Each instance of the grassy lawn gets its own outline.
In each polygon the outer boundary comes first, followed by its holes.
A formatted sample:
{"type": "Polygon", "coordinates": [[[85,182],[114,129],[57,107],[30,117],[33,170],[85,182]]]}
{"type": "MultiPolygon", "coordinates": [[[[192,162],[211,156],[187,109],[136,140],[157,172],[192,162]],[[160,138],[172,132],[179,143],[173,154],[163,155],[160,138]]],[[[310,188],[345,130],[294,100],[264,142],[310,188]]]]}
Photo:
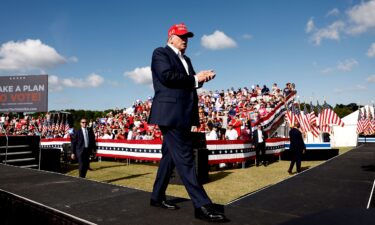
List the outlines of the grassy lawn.
{"type": "MultiPolygon", "coordinates": [[[[271,163],[266,167],[262,166],[258,167],[251,165],[243,169],[239,168],[225,169],[209,172],[209,182],[204,185],[208,194],[214,202],[222,204],[228,203],[242,196],[279,182],[291,176],[287,172],[290,161],[279,160],[271,163]]],[[[158,167],[158,163],[132,163],[128,165],[123,161],[103,161],[101,162],[95,162],[91,163],[92,171],[88,171],[87,178],[92,180],[119,185],[146,191],[151,192],[158,167]]],[[[189,198],[187,193],[183,185],[170,184],[167,191],[167,195],[186,198],[189,198]]],[[[302,161],[302,169],[308,169],[317,166],[325,161],[302,161]]],[[[66,174],[74,176],[78,176],[77,164],[72,164],[66,174]]],[[[339,150],[340,155],[352,149],[350,146],[339,150]]]]}

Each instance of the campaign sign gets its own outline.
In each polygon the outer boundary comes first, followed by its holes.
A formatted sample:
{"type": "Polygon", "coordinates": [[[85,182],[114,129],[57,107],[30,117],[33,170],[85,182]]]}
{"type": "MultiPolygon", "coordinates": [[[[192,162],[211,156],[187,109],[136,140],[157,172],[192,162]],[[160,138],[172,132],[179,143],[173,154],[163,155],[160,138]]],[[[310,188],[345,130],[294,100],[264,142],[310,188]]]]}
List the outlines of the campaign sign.
{"type": "Polygon", "coordinates": [[[27,76],[0,76],[0,112],[48,112],[48,75],[29,75],[27,76]]]}

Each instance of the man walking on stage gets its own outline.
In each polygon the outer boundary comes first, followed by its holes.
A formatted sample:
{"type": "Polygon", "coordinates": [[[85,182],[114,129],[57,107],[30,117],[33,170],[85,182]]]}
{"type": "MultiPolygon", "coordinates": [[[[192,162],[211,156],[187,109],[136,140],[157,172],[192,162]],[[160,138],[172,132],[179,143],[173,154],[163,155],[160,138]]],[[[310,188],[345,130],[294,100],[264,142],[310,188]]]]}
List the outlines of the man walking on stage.
{"type": "Polygon", "coordinates": [[[168,37],[167,46],[155,49],[153,53],[151,66],[153,83],[155,94],[148,123],[159,125],[163,136],[162,153],[162,157],[154,184],[150,202],[151,206],[174,210],[179,208],[177,206],[167,201],[165,192],[167,188],[173,169],[176,168],[195,208],[195,217],[201,219],[212,222],[225,220],[225,216],[213,208],[213,204],[200,183],[198,183],[194,161],[192,145],[191,126],[199,126],[198,103],[198,99],[196,89],[215,77],[215,73],[211,70],[202,71],[196,74],[190,60],[185,54],[188,43],[188,38],[195,36],[191,31],[190,33],[184,23],[172,25],[168,32],[168,37]]]}

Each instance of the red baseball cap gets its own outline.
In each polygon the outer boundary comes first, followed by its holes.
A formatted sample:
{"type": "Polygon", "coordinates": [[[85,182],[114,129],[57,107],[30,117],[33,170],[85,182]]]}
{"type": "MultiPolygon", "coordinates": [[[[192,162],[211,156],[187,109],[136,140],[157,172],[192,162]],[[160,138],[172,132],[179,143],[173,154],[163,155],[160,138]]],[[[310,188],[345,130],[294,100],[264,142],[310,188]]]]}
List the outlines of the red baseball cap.
{"type": "Polygon", "coordinates": [[[191,32],[189,32],[185,24],[183,23],[179,23],[181,24],[176,24],[171,27],[170,28],[168,32],[168,37],[170,37],[172,35],[183,36],[188,37],[192,37],[195,35],[191,32]]]}

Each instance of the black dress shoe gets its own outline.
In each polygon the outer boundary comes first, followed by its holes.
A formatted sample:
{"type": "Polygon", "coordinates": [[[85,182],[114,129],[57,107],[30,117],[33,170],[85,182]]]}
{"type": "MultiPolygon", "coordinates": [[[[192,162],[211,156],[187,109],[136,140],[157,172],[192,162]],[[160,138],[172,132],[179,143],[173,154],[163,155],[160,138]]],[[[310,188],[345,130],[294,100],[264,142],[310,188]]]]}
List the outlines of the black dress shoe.
{"type": "Polygon", "coordinates": [[[195,208],[195,217],[198,219],[204,220],[210,222],[219,222],[226,221],[224,214],[217,211],[213,208],[212,204],[207,204],[209,205],[205,205],[199,208],[195,208]]]}
{"type": "Polygon", "coordinates": [[[161,201],[156,201],[152,199],[150,201],[150,205],[154,207],[158,207],[171,210],[176,210],[180,208],[176,205],[169,202],[165,200],[161,201]]]}

